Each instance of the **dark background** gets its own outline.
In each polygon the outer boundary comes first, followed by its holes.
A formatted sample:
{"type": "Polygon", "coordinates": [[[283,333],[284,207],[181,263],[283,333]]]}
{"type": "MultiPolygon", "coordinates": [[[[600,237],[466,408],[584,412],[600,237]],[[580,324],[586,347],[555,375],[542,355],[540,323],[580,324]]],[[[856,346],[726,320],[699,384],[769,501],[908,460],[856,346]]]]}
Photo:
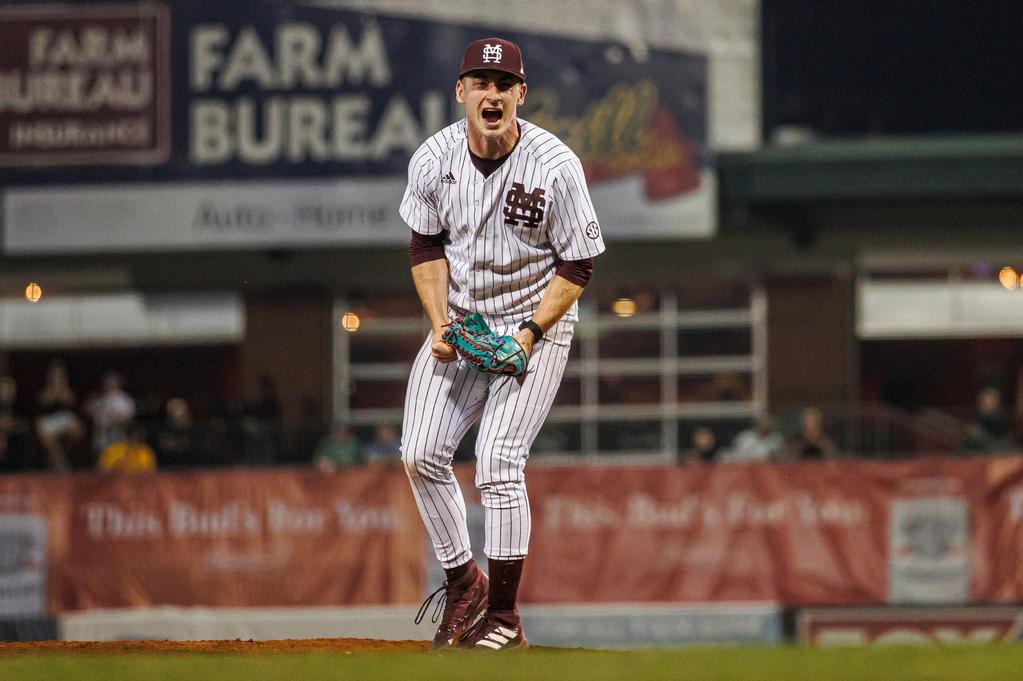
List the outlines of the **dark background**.
{"type": "Polygon", "coordinates": [[[781,125],[805,125],[827,136],[881,133],[906,134],[953,132],[1002,132],[1023,130],[1023,103],[1019,83],[1023,59],[1020,34],[1023,27],[1023,2],[965,2],[960,0],[863,2],[821,2],[817,0],[762,0],[763,109],[765,141],[781,125]]]}

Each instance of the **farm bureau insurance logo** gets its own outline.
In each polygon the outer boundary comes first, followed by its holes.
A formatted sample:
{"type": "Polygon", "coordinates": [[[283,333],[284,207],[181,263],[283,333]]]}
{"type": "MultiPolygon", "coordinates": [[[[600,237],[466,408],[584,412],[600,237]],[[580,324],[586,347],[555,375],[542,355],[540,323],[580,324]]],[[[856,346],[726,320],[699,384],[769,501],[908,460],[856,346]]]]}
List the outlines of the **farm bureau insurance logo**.
{"type": "Polygon", "coordinates": [[[0,167],[122,164],[157,165],[170,156],[170,14],[165,6],[154,2],[114,5],[29,5],[0,7],[0,111],[0,167]]]}

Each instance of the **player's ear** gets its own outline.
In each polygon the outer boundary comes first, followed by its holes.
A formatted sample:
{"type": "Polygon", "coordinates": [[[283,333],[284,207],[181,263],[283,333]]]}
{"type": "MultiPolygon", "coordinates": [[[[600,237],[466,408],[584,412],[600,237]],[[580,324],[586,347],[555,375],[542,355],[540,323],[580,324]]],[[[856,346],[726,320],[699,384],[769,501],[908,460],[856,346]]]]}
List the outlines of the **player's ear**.
{"type": "Polygon", "coordinates": [[[520,83],[520,87],[517,104],[519,105],[523,104],[526,96],[527,86],[525,82],[520,83]]]}
{"type": "Polygon", "coordinates": [[[456,102],[460,103],[465,103],[464,88],[462,78],[459,78],[456,82],[455,89],[456,102]]]}

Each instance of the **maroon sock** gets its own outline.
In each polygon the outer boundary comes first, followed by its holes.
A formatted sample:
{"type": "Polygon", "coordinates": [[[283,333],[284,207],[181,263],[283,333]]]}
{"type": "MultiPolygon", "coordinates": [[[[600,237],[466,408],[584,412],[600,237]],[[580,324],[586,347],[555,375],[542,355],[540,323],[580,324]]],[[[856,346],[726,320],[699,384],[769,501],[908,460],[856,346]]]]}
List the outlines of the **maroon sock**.
{"type": "Polygon", "coordinates": [[[471,558],[469,561],[459,566],[444,569],[448,584],[458,584],[470,577],[475,575],[475,563],[471,558]]]}
{"type": "Polygon", "coordinates": [[[525,558],[512,560],[501,560],[489,559],[489,575],[490,579],[488,612],[512,620],[506,623],[513,625],[517,624],[518,614],[516,608],[517,594],[525,558]]]}

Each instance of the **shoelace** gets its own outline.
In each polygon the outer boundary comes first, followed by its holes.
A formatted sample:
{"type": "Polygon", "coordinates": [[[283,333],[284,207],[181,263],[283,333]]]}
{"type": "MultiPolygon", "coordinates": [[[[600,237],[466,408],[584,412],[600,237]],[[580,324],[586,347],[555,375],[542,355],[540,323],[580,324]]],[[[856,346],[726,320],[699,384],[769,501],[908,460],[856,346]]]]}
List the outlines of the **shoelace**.
{"type": "Polygon", "coordinates": [[[421,605],[415,619],[415,625],[420,624],[429,608],[430,604],[437,595],[440,594],[431,619],[432,623],[437,623],[439,619],[447,598],[446,594],[447,584],[445,583],[435,591],[428,596],[421,605]]]}

